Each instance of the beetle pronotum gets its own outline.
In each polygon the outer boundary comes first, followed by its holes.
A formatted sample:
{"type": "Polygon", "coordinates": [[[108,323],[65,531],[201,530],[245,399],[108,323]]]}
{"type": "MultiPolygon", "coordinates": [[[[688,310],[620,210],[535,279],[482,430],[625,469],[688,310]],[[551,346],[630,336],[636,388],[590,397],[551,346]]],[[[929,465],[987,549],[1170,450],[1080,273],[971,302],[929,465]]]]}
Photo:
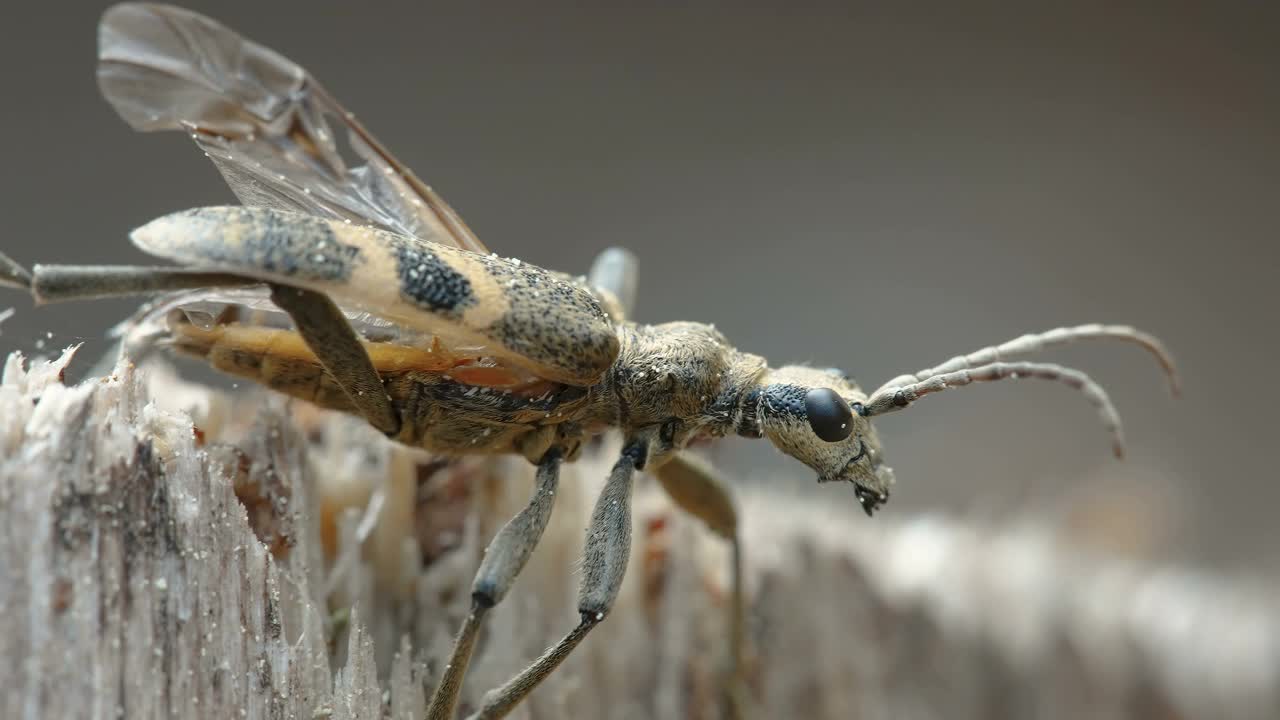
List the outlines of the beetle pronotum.
{"type": "MultiPolygon", "coordinates": [[[[143,250],[178,264],[170,267],[38,266],[31,272],[0,254],[0,283],[30,291],[41,302],[130,294],[161,294],[135,321],[178,351],[203,358],[214,367],[321,406],[361,416],[392,439],[445,455],[518,452],[538,467],[534,497],[491,541],[472,585],[473,606],[430,703],[429,718],[452,718],[472,649],[488,611],[503,599],[548,523],[561,462],[573,461],[585,439],[614,429],[625,441],[590,520],[578,604],[582,622],[508,683],[487,694],[475,717],[502,717],[536,687],[609,612],[625,570],[630,539],[630,495],[635,471],[651,471],[676,501],[739,549],[734,507],[726,488],[710,470],[680,453],[690,442],[733,434],[768,440],[817,472],[819,481],[849,482],[868,515],[887,499],[892,479],[870,418],[905,408],[923,396],[972,383],[1026,377],[1062,382],[1081,391],[1096,407],[1119,455],[1123,447],[1119,418],[1102,387],[1076,369],[1023,359],[1053,346],[1105,337],[1135,343],[1154,355],[1177,392],[1175,366],[1158,339],[1127,326],[1085,325],[1023,336],[890,381],[868,394],[841,372],[795,365],[771,369],[762,357],[738,351],[712,326],[690,322],[644,325],[627,321],[635,284],[635,260],[622,250],[606,251],[587,278],[573,278],[489,253],[445,202],[392,156],[300,66],[201,15],[173,7],[126,4],[108,10],[101,23],[99,79],[103,93],[124,119],[139,131],[182,129],[208,154],[245,206],[200,208],[164,216],[136,230],[131,239],[143,250]],[[363,165],[350,166],[339,151],[329,122],[336,122],[363,165]]],[[[741,661],[742,606],[735,573],[731,657],[741,661]]]]}

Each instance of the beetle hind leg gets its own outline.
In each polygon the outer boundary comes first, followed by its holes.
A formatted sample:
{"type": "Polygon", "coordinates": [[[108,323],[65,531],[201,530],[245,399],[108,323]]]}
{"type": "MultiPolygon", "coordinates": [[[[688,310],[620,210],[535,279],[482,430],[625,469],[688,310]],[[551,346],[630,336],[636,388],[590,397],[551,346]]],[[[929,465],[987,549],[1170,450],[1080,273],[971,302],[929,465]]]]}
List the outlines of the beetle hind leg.
{"type": "MultiPolygon", "coordinates": [[[[401,420],[387,395],[381,379],[351,326],[332,300],[322,293],[272,284],[272,301],[290,315],[307,345],[365,419],[385,434],[393,436],[401,429],[401,420]]],[[[262,280],[234,274],[173,267],[62,265],[36,265],[31,273],[10,259],[0,254],[0,283],[29,289],[37,302],[46,303],[95,298],[153,294],[180,290],[261,285],[262,280]]]]}
{"type": "Polygon", "coordinates": [[[393,406],[380,376],[352,327],[336,304],[325,294],[289,286],[270,284],[272,302],[290,315],[300,335],[324,368],[343,390],[359,413],[372,425],[390,437],[397,435],[402,427],[400,415],[393,406]]]}
{"type": "MultiPolygon", "coordinates": [[[[179,290],[219,287],[241,287],[261,284],[260,280],[228,273],[169,267],[139,266],[61,265],[38,265],[27,275],[29,282],[23,286],[30,290],[37,303],[49,303],[100,298],[155,294],[179,290]]],[[[21,276],[10,279],[10,273],[26,271],[5,257],[0,263],[0,283],[9,278],[9,284],[21,281],[21,276]]]]}
{"type": "Polygon", "coordinates": [[[3,253],[0,253],[0,285],[29,291],[32,285],[32,275],[30,271],[3,253]]]}

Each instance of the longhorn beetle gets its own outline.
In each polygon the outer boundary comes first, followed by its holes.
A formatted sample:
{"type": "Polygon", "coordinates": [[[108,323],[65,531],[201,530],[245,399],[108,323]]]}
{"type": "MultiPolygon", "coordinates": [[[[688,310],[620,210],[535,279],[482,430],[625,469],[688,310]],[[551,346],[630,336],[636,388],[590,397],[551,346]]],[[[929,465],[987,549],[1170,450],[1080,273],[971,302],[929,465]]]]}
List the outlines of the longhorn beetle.
{"type": "Polygon", "coordinates": [[[735,675],[742,656],[742,603],[736,514],[727,489],[708,469],[680,453],[692,442],[732,434],[768,440],[818,473],[818,481],[848,483],[868,515],[887,500],[892,479],[870,419],[905,408],[926,395],[974,383],[1026,377],[1062,382],[1082,392],[1099,412],[1119,456],[1123,448],[1120,421],[1103,388],[1077,369],[1023,359],[1053,346],[1105,337],[1139,344],[1157,358],[1176,394],[1178,382],[1172,361],[1158,339],[1129,327],[1094,324],[1027,335],[889,381],[869,394],[839,371],[800,366],[770,367],[762,357],[737,350],[713,327],[688,321],[646,326],[626,320],[634,292],[636,261],[623,250],[605,251],[586,278],[575,278],[490,253],[448,205],[395,158],[307,72],[286,58],[196,13],[168,6],[125,4],[108,9],[100,25],[98,80],[106,98],[135,130],[184,130],[215,164],[244,206],[196,208],[161,217],[132,232],[139,248],[177,264],[169,267],[35,266],[33,273],[0,255],[0,282],[30,291],[39,303],[129,294],[158,294],[134,322],[178,351],[291,396],[362,417],[393,440],[445,455],[519,453],[537,466],[533,499],[492,539],[472,584],[472,605],[430,704],[430,719],[452,718],[475,641],[489,610],[502,601],[548,523],[561,464],[575,459],[585,439],[616,428],[625,440],[589,522],[578,603],[580,623],[508,683],[488,693],[474,718],[501,718],[547,677],[609,612],[626,568],[630,538],[629,504],[634,473],[650,470],[678,504],[733,544],[734,558],[731,651],[735,675]],[[343,159],[333,122],[361,165],[343,159]]]}

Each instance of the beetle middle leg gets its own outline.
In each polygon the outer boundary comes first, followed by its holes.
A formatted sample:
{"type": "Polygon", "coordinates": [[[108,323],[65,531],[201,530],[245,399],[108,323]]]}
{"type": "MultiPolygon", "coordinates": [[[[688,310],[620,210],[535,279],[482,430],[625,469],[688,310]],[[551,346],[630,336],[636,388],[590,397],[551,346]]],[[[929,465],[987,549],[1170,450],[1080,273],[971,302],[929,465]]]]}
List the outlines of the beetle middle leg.
{"type": "Polygon", "coordinates": [[[632,253],[622,248],[612,247],[604,250],[594,259],[588,275],[588,282],[591,286],[610,293],[618,303],[622,316],[615,320],[633,317],[638,280],[638,261],[632,253]]]}
{"type": "Polygon", "coordinates": [[[728,659],[725,677],[724,715],[735,720],[746,715],[749,702],[746,683],[747,650],[746,644],[745,595],[743,583],[742,552],[737,511],[729,488],[712,468],[693,456],[677,452],[653,472],[669,496],[680,508],[702,520],[710,530],[730,543],[731,553],[730,600],[728,624],[728,659]]]}

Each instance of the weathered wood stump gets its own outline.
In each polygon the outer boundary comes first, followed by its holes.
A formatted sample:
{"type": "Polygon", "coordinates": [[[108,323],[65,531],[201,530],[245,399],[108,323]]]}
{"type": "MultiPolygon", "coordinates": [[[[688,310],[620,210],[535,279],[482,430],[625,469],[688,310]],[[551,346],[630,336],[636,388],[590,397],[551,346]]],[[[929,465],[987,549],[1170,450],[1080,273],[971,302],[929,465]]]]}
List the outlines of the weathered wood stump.
{"type": "MultiPolygon", "coordinates": [[[[533,480],[527,463],[510,460],[444,462],[389,443],[354,420],[309,410],[263,393],[232,396],[183,383],[161,365],[144,373],[123,365],[111,376],[68,387],[60,379],[69,355],[27,368],[16,354],[7,360],[0,388],[0,715],[6,718],[417,718],[468,600],[469,577],[491,532],[523,503],[533,480]]],[[[750,601],[754,718],[947,717],[1200,717],[1273,718],[1280,715],[1280,618],[1274,596],[1181,570],[1145,568],[1085,556],[1034,525],[979,529],[937,518],[867,522],[854,511],[752,489],[742,498],[750,601]]],[[[515,715],[527,718],[715,718],[725,612],[726,550],[694,521],[675,513],[652,484],[640,484],[630,576],[612,616],[515,715]]],[[[466,706],[516,671],[574,623],[575,567],[591,502],[610,462],[607,446],[572,467],[542,546],[483,638],[463,695],[466,706]]]]}

